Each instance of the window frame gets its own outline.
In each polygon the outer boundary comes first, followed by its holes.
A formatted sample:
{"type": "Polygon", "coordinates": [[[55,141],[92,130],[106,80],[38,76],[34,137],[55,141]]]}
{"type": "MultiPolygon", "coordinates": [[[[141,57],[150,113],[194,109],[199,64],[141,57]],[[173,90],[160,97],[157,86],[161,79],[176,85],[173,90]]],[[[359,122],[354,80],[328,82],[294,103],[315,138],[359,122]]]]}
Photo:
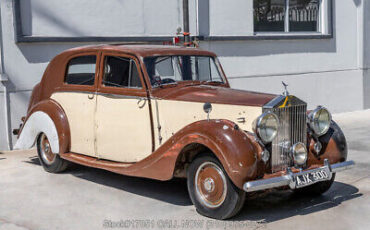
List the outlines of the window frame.
{"type": "MultiPolygon", "coordinates": [[[[105,87],[127,88],[141,89],[143,87],[142,84],[141,85],[141,87],[136,87],[130,86],[131,81],[132,83],[133,68],[131,67],[135,66],[137,71],[138,71],[136,63],[134,59],[119,56],[115,55],[113,56],[109,55],[105,55],[104,58],[104,65],[103,67],[104,69],[102,77],[102,85],[105,87]],[[114,82],[104,80],[106,74],[105,70],[106,66],[107,58],[113,58],[128,62],[129,67],[128,72],[129,75],[127,80],[128,86],[125,86],[121,85],[119,87],[117,83],[116,85],[118,86],[114,86],[112,85],[110,86],[104,85],[108,83],[115,84],[114,82]]],[[[138,75],[140,82],[141,83],[140,77],[138,75]]]]}
{"type": "MultiPolygon", "coordinates": [[[[97,59],[96,55],[82,55],[84,56],[79,56],[71,58],[67,63],[66,67],[66,71],[64,75],[64,84],[69,85],[86,86],[93,86],[95,85],[96,77],[96,71],[97,59]],[[85,57],[95,57],[95,64],[93,63],[89,63],[94,65],[94,72],[90,73],[93,74],[94,74],[93,80],[93,84],[77,84],[69,83],[68,80],[68,75],[70,75],[70,71],[71,65],[72,60],[80,58],[84,58],[85,57]]],[[[88,63],[83,63],[82,65],[86,65],[88,63]]],[[[86,82],[88,81],[83,81],[86,82]]]]}
{"type": "MultiPolygon", "coordinates": [[[[174,65],[172,58],[173,57],[178,57],[185,56],[198,57],[209,58],[213,60],[214,67],[216,68],[218,74],[223,82],[222,85],[228,86],[229,84],[221,65],[218,60],[217,56],[207,55],[187,54],[164,54],[162,55],[152,55],[144,57],[143,61],[143,65],[145,68],[145,72],[148,79],[149,79],[148,82],[150,82],[150,77],[148,73],[147,67],[145,62],[145,58],[150,58],[154,57],[156,58],[167,57],[171,57],[171,61],[173,67],[174,65]]],[[[187,82],[192,82],[192,81],[196,82],[200,82],[200,80],[181,80],[183,81],[179,81],[176,83],[187,82]]],[[[155,86],[151,84],[149,84],[152,90],[153,89],[160,88],[164,85],[160,86],[155,86]]],[[[210,68],[210,73],[212,72],[211,68],[211,62],[209,62],[210,68]]]]}
{"type": "Polygon", "coordinates": [[[95,92],[97,88],[98,82],[98,74],[100,59],[100,54],[99,52],[91,51],[87,51],[85,52],[81,52],[67,57],[63,65],[64,66],[64,70],[63,74],[62,83],[59,90],[62,91],[74,91],[91,92],[95,92]],[[95,71],[95,75],[94,84],[92,85],[86,85],[68,84],[66,81],[66,76],[68,73],[68,69],[70,61],[75,58],[82,57],[84,56],[96,56],[95,71]]]}
{"type": "Polygon", "coordinates": [[[99,76],[97,85],[97,89],[99,93],[107,94],[111,94],[124,95],[131,96],[146,97],[146,86],[143,75],[141,69],[140,63],[137,57],[129,54],[125,54],[120,52],[108,51],[103,51],[100,59],[100,63],[99,65],[100,69],[99,72],[99,76]],[[105,68],[105,61],[106,57],[110,57],[110,56],[123,58],[131,60],[133,60],[136,66],[142,87],[141,88],[133,87],[122,87],[106,86],[103,84],[103,80],[105,68]]]}
{"type": "MultiPolygon", "coordinates": [[[[292,37],[296,38],[308,36],[306,37],[327,37],[331,38],[332,36],[333,18],[332,20],[333,12],[333,5],[332,0],[320,0],[319,6],[320,10],[319,15],[318,31],[290,31],[289,28],[290,24],[289,17],[285,17],[284,26],[284,31],[276,31],[278,32],[270,31],[257,31],[257,33],[254,29],[254,20],[253,23],[253,33],[255,38],[262,37],[292,37]]],[[[289,6],[290,0],[285,0],[286,7],[285,11],[285,15],[289,15],[289,6]]],[[[253,5],[253,15],[254,13],[254,3],[253,5]]]]}

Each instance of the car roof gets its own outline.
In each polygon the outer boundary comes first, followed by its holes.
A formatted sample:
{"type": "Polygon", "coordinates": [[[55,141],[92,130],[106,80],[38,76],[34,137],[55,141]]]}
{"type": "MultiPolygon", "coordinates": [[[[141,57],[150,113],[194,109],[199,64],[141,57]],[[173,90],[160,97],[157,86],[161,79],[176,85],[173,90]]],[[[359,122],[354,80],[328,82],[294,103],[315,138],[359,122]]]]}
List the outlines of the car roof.
{"type": "Polygon", "coordinates": [[[170,45],[144,45],[133,44],[135,45],[127,44],[105,44],[101,45],[93,45],[74,48],[70,49],[64,52],[71,52],[96,51],[96,50],[103,51],[116,51],[143,57],[152,56],[175,55],[189,55],[212,56],[217,56],[212,52],[206,51],[198,48],[192,47],[186,47],[170,45]]]}

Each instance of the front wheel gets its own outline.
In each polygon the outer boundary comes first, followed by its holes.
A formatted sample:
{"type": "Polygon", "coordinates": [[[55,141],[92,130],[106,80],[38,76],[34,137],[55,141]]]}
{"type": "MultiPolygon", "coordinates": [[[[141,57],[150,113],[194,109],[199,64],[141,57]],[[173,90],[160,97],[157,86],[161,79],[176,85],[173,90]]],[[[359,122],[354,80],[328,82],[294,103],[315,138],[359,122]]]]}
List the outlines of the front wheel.
{"type": "Polygon", "coordinates": [[[205,216],[216,219],[225,219],[230,218],[238,213],[243,206],[245,199],[245,192],[236,187],[231,181],[225,172],[221,164],[215,157],[207,155],[196,158],[189,167],[187,173],[187,184],[190,197],[198,212],[199,213],[205,216]]]}
{"type": "Polygon", "coordinates": [[[68,167],[69,163],[69,162],[61,158],[60,157],[59,155],[52,152],[50,143],[47,137],[44,133],[42,133],[37,140],[37,151],[40,162],[43,167],[45,171],[52,173],[58,173],[63,171],[68,167]]]}

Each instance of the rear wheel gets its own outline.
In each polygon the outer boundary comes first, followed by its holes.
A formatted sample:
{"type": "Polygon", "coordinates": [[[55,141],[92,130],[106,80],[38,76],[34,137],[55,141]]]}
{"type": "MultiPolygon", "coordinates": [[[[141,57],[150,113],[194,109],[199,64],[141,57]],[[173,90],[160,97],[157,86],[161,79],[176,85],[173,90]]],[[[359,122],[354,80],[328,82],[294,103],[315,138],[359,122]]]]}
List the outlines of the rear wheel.
{"type": "Polygon", "coordinates": [[[37,142],[37,149],[39,160],[45,171],[53,173],[58,173],[63,171],[67,168],[69,163],[65,160],[61,158],[58,154],[53,153],[51,149],[51,145],[47,137],[43,132],[42,134],[40,134],[38,139],[37,142]]]}
{"type": "Polygon", "coordinates": [[[245,192],[236,187],[231,181],[225,172],[221,164],[215,157],[207,155],[196,158],[191,164],[188,169],[187,176],[187,184],[190,197],[198,212],[202,215],[217,219],[225,219],[230,218],[238,213],[243,206],[245,199],[245,192]]]}
{"type": "Polygon", "coordinates": [[[332,180],[319,182],[309,186],[297,189],[294,190],[295,193],[299,195],[312,196],[318,196],[324,193],[329,190],[333,183],[335,179],[335,174],[334,172],[331,179],[332,180]]]}

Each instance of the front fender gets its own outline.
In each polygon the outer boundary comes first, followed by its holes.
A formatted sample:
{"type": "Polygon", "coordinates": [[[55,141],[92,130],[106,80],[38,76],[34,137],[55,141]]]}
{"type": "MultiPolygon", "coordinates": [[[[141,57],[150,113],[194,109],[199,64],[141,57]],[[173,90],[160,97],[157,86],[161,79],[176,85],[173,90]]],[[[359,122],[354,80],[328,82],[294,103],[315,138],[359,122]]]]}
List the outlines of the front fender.
{"type": "Polygon", "coordinates": [[[211,150],[219,160],[230,178],[236,186],[242,189],[244,183],[249,180],[255,179],[257,175],[257,160],[255,147],[244,131],[239,129],[235,123],[227,120],[201,120],[188,125],[176,133],[168,140],[164,143],[150,156],[126,169],[122,169],[121,173],[136,176],[152,178],[162,180],[168,180],[172,178],[179,155],[185,147],[191,144],[201,144],[211,150]]]}
{"type": "Polygon", "coordinates": [[[193,124],[186,128],[183,132],[188,132],[193,134],[184,135],[181,142],[185,144],[194,143],[202,144],[211,150],[219,160],[230,178],[237,187],[241,188],[245,182],[256,178],[257,174],[257,151],[251,141],[243,130],[240,130],[236,124],[227,120],[215,120],[211,121],[201,121],[193,124]]]}
{"type": "Polygon", "coordinates": [[[40,133],[45,133],[47,136],[51,145],[51,148],[54,153],[63,153],[68,152],[70,143],[70,132],[67,118],[64,111],[60,105],[56,101],[49,99],[40,102],[33,106],[29,111],[25,121],[20,131],[17,142],[14,149],[27,149],[32,147],[35,143],[37,138],[40,133]]]}
{"type": "Polygon", "coordinates": [[[322,150],[317,154],[314,150],[314,146],[315,142],[312,138],[310,141],[310,149],[308,159],[308,164],[310,165],[319,164],[323,164],[325,159],[328,159],[331,164],[333,164],[346,161],[348,152],[348,149],[346,139],[342,131],[336,122],[332,121],[330,127],[329,131],[318,139],[322,145],[322,150]]]}

